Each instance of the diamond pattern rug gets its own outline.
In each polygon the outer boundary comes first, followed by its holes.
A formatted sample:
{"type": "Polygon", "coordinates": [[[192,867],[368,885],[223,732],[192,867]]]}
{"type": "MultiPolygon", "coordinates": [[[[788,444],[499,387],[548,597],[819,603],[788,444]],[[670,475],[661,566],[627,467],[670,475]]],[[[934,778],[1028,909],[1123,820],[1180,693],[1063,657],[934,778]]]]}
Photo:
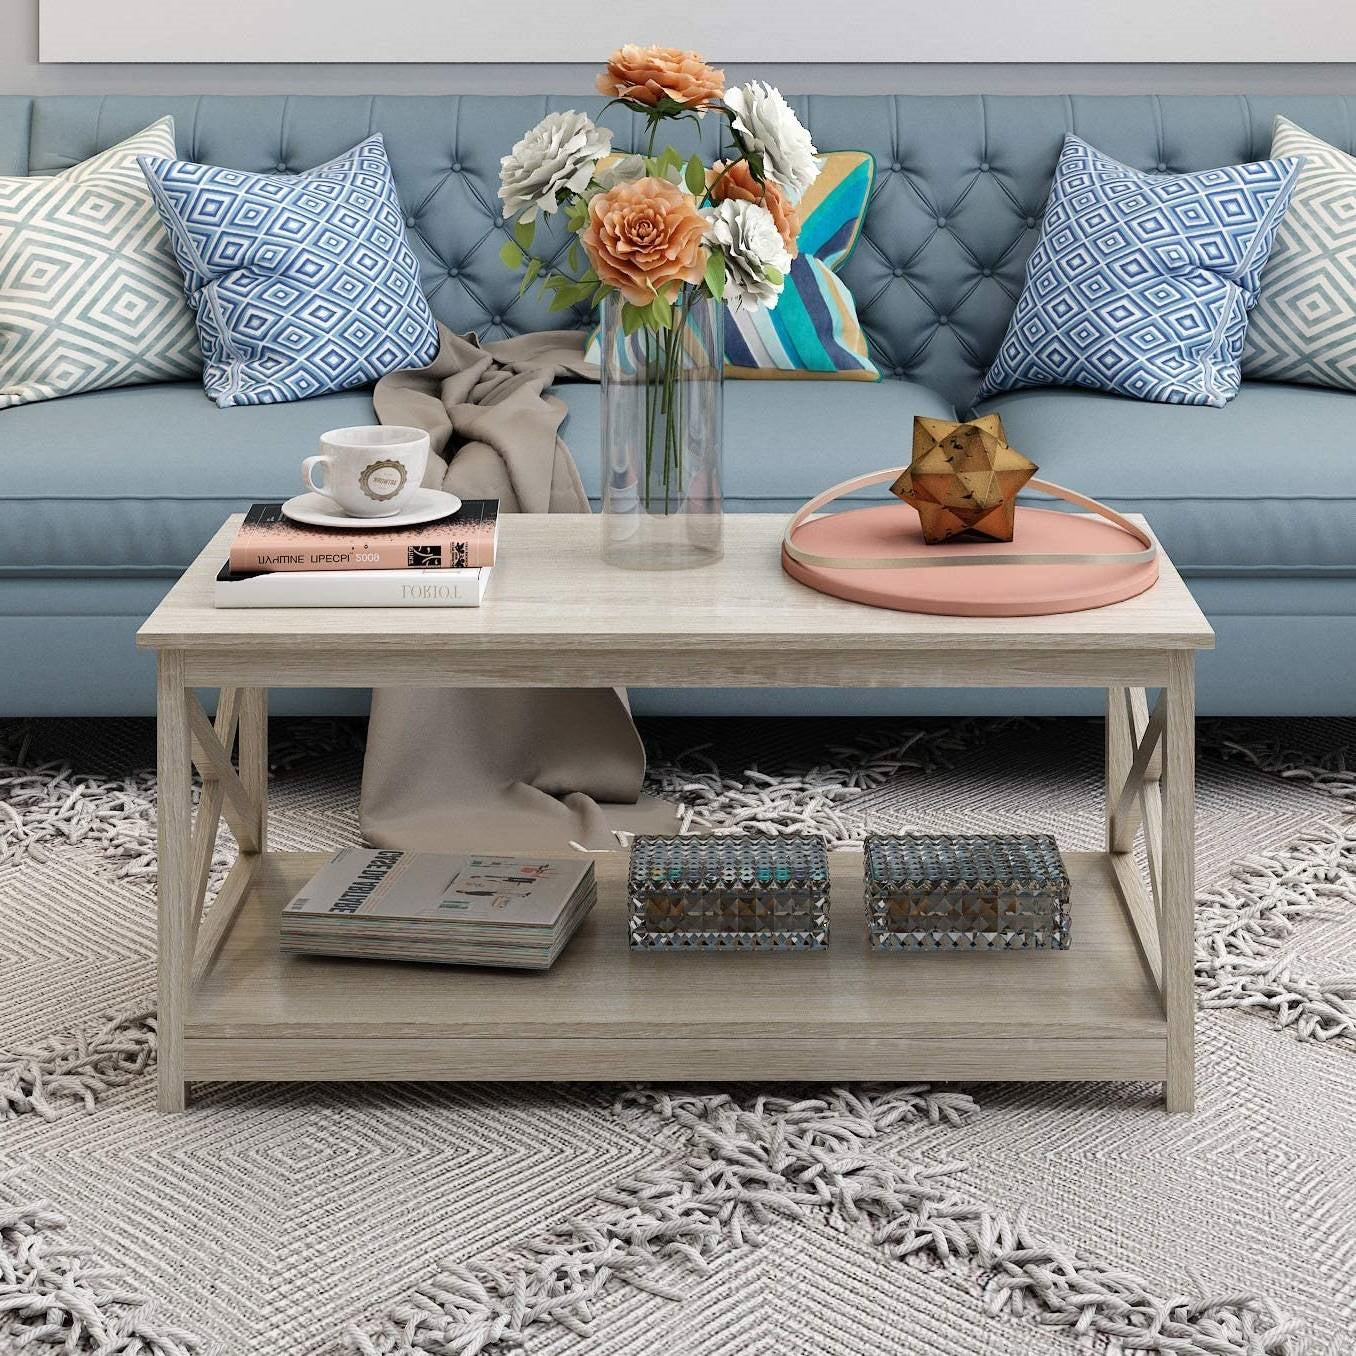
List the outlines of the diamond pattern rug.
{"type": "MultiPolygon", "coordinates": [[[[1203,1010],[1198,1029],[1199,1112],[1165,1117],[1155,1087],[1136,1085],[977,1085],[962,1089],[645,1089],[535,1085],[199,1085],[189,1116],[154,1114],[151,818],[153,737],[149,722],[43,722],[0,738],[0,1048],[0,1348],[132,1356],[411,1356],[415,1353],[776,1354],[1043,1356],[1109,1351],[1350,1356],[1356,1349],[1356,1019],[1356,823],[1356,726],[1349,722],[1252,722],[1204,729],[1200,765],[1201,928],[1226,958],[1223,973],[1207,945],[1197,953],[1201,996],[1211,1002],[1227,974],[1235,1001],[1203,1010]],[[1257,921],[1272,923],[1259,973],[1239,973],[1257,921]]],[[[647,726],[658,782],[711,822],[817,823],[846,840],[870,828],[981,829],[1002,805],[1072,849],[1094,845],[1101,826],[1100,730],[1094,722],[889,723],[664,721],[647,726]]],[[[279,846],[317,847],[355,840],[359,748],[349,727],[301,721],[274,727],[273,825],[279,846]]]]}

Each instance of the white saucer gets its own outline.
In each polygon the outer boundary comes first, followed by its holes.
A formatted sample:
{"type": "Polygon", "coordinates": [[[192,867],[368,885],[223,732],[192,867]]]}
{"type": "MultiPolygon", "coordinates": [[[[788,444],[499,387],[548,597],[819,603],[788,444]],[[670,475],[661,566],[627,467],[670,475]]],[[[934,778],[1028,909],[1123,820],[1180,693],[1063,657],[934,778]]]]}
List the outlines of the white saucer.
{"type": "Polygon", "coordinates": [[[462,502],[458,497],[445,491],[422,487],[414,492],[404,509],[396,514],[379,517],[365,517],[347,514],[332,498],[316,492],[310,492],[294,497],[282,505],[282,513],[289,519],[299,523],[323,527],[385,529],[421,524],[450,516],[461,508],[462,502]]]}

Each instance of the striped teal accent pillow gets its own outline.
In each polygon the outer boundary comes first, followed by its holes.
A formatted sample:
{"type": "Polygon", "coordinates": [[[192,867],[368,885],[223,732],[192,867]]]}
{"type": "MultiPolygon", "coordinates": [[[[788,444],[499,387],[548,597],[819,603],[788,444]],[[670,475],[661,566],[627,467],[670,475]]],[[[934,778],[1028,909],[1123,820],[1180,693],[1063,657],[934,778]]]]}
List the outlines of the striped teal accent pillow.
{"type": "MultiPolygon", "coordinates": [[[[802,220],[797,253],[775,309],[725,310],[726,376],[743,379],[826,379],[878,381],[881,376],[870,359],[851,293],[836,271],[848,259],[857,243],[870,199],[874,176],[874,158],[864,151],[838,151],[821,156],[821,173],[797,205],[802,220]]],[[[589,361],[599,361],[600,353],[596,328],[586,350],[589,361]]]]}

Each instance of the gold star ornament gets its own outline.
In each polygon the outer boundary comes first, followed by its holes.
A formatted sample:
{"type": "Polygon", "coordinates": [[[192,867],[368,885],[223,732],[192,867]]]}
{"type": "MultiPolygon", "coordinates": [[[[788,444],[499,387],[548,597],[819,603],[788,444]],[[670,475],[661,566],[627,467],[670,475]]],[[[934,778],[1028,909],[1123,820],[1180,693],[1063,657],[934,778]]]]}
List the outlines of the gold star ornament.
{"type": "Polygon", "coordinates": [[[891,491],[918,511],[925,541],[934,545],[970,531],[1005,543],[1013,540],[1016,496],[1039,467],[1008,445],[999,415],[993,413],[962,424],[924,417],[914,417],[912,463],[891,486],[891,491]]]}

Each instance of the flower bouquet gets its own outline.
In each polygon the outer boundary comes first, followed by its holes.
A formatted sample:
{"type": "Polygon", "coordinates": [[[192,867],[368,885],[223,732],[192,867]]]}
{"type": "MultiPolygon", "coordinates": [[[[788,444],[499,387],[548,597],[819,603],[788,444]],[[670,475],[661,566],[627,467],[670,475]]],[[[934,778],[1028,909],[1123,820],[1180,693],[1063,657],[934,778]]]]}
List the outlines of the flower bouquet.
{"type": "Polygon", "coordinates": [[[777,89],[758,80],[727,91],[723,75],[691,51],[626,45],[613,54],[598,81],[599,92],[648,121],[645,153],[613,155],[611,132],[577,111],[551,113],[525,135],[501,161],[500,197],[515,226],[500,255],[507,266],[523,271],[521,291],[537,284],[551,294],[551,310],[601,307],[602,438],[606,555],[623,563],[658,568],[712,558],[720,552],[721,383],[723,372],[723,308],[775,307],[797,247],[800,224],[796,204],[820,171],[811,138],[777,89]],[[658,142],[662,124],[701,120],[709,113],[724,119],[728,152],[710,162],[658,142]],[[536,250],[538,221],[559,213],[572,237],[568,247],[536,250]],[[682,518],[678,527],[659,520],[682,518]]]}

